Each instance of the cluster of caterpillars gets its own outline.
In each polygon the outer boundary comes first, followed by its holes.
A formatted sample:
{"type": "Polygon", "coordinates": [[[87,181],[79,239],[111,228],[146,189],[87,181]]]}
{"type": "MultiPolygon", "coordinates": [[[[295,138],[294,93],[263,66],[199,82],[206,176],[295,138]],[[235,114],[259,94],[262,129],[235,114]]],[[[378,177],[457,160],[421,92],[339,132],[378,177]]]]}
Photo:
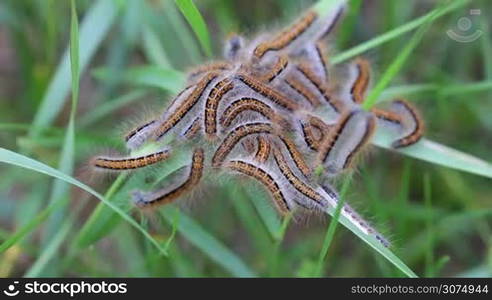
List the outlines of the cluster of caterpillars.
{"type": "MultiPolygon", "coordinates": [[[[224,60],[203,65],[189,73],[186,88],[176,96],[162,115],[130,132],[126,137],[127,147],[133,151],[148,142],[159,142],[164,136],[173,135],[173,147],[188,146],[194,149],[186,176],[178,185],[153,192],[134,191],[133,196],[136,206],[143,208],[170,203],[196,187],[206,172],[229,172],[253,178],[266,188],[280,213],[286,215],[298,208],[325,212],[329,207],[336,207],[340,196],[326,181],[351,168],[363,148],[368,145],[376,128],[385,128],[392,131],[395,137],[393,148],[405,147],[417,142],[422,135],[423,125],[418,113],[410,104],[402,100],[395,100],[388,110],[376,109],[365,111],[361,107],[370,83],[370,71],[368,61],[359,58],[347,65],[343,80],[334,77],[333,68],[329,68],[323,43],[326,36],[330,34],[344,13],[345,5],[340,5],[323,18],[313,11],[309,11],[293,25],[277,34],[263,34],[249,41],[238,35],[231,36],[225,44],[224,60]],[[313,171],[323,169],[322,176],[316,176],[313,171]]],[[[167,160],[173,148],[144,156],[123,158],[97,157],[91,162],[95,168],[119,171],[144,167],[167,160]]],[[[344,204],[341,213],[365,233],[373,236],[387,247],[389,243],[349,206],[344,204]]]]}

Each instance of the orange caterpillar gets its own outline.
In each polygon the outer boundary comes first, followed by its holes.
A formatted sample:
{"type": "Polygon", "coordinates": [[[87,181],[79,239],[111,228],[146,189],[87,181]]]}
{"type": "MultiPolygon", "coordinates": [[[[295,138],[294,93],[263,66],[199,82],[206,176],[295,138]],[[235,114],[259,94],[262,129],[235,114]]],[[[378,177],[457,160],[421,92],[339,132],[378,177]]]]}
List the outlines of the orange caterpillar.
{"type": "Polygon", "coordinates": [[[303,83],[298,80],[294,77],[292,77],[285,80],[286,84],[300,95],[308,102],[309,102],[311,106],[316,107],[317,107],[321,104],[319,100],[313,92],[309,89],[304,86],[303,83]]]}
{"type": "Polygon", "coordinates": [[[155,136],[156,140],[160,138],[164,135],[180,121],[194,106],[199,100],[203,94],[205,90],[218,75],[218,73],[213,72],[211,73],[207,73],[199,82],[192,92],[190,96],[185,99],[183,103],[166,119],[161,123],[155,132],[155,136]]]}
{"type": "Polygon", "coordinates": [[[230,79],[226,78],[218,82],[212,89],[207,99],[205,106],[205,131],[208,137],[211,138],[215,137],[217,129],[216,120],[218,106],[220,101],[234,86],[230,79]]]}
{"type": "Polygon", "coordinates": [[[261,81],[271,82],[279,76],[287,67],[289,63],[288,58],[283,55],[278,58],[278,60],[267,73],[261,76],[261,81]]]}
{"type": "Polygon", "coordinates": [[[309,28],[317,18],[317,14],[313,11],[309,11],[302,19],[291,27],[286,30],[282,32],[271,40],[261,44],[255,49],[254,54],[256,57],[261,58],[269,51],[280,50],[290,44],[304,32],[309,28]]]}
{"type": "Polygon", "coordinates": [[[317,77],[313,72],[309,66],[305,64],[297,65],[297,70],[309,81],[311,82],[315,89],[322,97],[327,104],[337,113],[341,113],[344,108],[341,102],[334,98],[330,93],[326,87],[317,77]]]}
{"type": "Polygon", "coordinates": [[[164,150],[165,151],[161,151],[147,155],[138,157],[120,158],[114,158],[98,157],[93,159],[91,163],[95,168],[110,170],[115,170],[119,171],[126,170],[141,168],[166,160],[170,155],[168,151],[164,150]]]}
{"type": "Polygon", "coordinates": [[[204,150],[200,148],[195,150],[193,155],[192,162],[190,168],[190,172],[188,178],[180,185],[176,188],[171,190],[166,190],[154,192],[147,194],[140,192],[134,192],[135,203],[138,207],[143,208],[166,204],[176,200],[184,194],[188,192],[199,183],[201,178],[203,174],[204,164],[204,150]]]}
{"type": "Polygon", "coordinates": [[[241,125],[233,129],[224,139],[217,149],[212,159],[212,165],[215,167],[220,167],[226,157],[232,150],[237,144],[240,140],[252,134],[273,133],[274,131],[273,127],[268,123],[250,123],[241,125]]]}
{"type": "Polygon", "coordinates": [[[290,206],[281,189],[279,185],[272,176],[272,175],[263,169],[253,164],[244,161],[234,160],[230,161],[226,164],[226,168],[243,174],[251,177],[257,180],[264,185],[271,194],[278,209],[282,215],[287,215],[291,210],[290,206]]]}
{"type": "Polygon", "coordinates": [[[254,160],[260,163],[260,164],[264,164],[268,159],[270,155],[271,149],[271,145],[267,138],[263,136],[257,136],[257,151],[255,155],[254,160]]]}
{"type": "Polygon", "coordinates": [[[220,122],[224,128],[230,127],[232,123],[241,113],[245,112],[250,111],[258,113],[263,116],[271,122],[279,124],[286,125],[286,121],[268,105],[257,99],[251,98],[242,98],[237,100],[236,100],[228,106],[226,110],[222,114],[220,122]]]}
{"type": "Polygon", "coordinates": [[[237,78],[243,83],[249,87],[256,92],[287,110],[292,111],[299,109],[299,105],[295,102],[294,102],[289,98],[284,95],[280,92],[272,88],[258,80],[246,74],[242,73],[237,75],[237,78]]]}

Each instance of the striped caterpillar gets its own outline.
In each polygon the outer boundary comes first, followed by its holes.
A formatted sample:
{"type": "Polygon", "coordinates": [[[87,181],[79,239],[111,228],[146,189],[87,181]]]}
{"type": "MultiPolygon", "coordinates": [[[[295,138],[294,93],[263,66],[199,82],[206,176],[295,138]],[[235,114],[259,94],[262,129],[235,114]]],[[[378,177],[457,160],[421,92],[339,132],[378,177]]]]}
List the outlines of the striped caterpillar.
{"type": "MultiPolygon", "coordinates": [[[[131,131],[125,138],[127,149],[137,150],[147,143],[160,143],[170,137],[170,149],[142,156],[121,158],[95,157],[91,163],[94,168],[115,171],[133,170],[164,162],[177,147],[190,147],[194,149],[188,165],[188,173],[177,186],[147,192],[137,191],[132,194],[138,208],[154,207],[175,201],[198,186],[207,171],[236,174],[256,180],[269,192],[276,207],[282,215],[290,214],[298,208],[321,211],[335,207],[340,200],[338,194],[326,182],[355,166],[360,153],[368,146],[374,133],[379,129],[392,131],[395,135],[394,148],[406,147],[418,142],[424,131],[423,121],[418,112],[410,103],[401,99],[394,101],[388,109],[374,108],[369,111],[361,109],[372,80],[369,61],[359,58],[347,65],[347,75],[341,80],[331,68],[325,49],[325,37],[331,34],[346,10],[343,0],[331,12],[323,16],[311,10],[292,25],[277,33],[248,39],[238,35],[231,36],[225,43],[223,60],[202,65],[189,72],[187,80],[188,86],[176,96],[167,109],[160,115],[131,131]],[[315,170],[322,170],[321,176],[315,176],[315,170]]],[[[374,237],[387,247],[389,243],[349,206],[345,205],[340,213],[364,233],[374,237]]]]}

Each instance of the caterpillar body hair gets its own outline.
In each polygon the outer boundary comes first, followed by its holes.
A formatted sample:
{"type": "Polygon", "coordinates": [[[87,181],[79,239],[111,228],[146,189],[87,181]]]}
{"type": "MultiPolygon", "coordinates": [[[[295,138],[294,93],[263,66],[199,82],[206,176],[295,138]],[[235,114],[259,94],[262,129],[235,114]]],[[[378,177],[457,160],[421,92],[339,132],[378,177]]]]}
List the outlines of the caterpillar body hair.
{"type": "Polygon", "coordinates": [[[257,146],[257,150],[255,155],[254,160],[262,164],[264,164],[268,159],[270,155],[271,149],[271,144],[269,140],[264,136],[259,135],[256,139],[257,146]]]}
{"type": "Polygon", "coordinates": [[[217,125],[217,112],[219,104],[225,94],[232,90],[234,86],[232,82],[229,78],[225,78],[217,83],[212,89],[206,101],[205,106],[205,119],[204,117],[205,132],[208,138],[211,139],[216,137],[217,125]]]}
{"type": "Polygon", "coordinates": [[[337,113],[342,113],[344,109],[343,103],[338,100],[334,97],[333,97],[328,89],[325,85],[316,75],[307,64],[298,64],[297,69],[311,84],[318,92],[321,96],[325,103],[326,103],[337,113]]]}
{"type": "Polygon", "coordinates": [[[372,236],[380,243],[385,247],[388,248],[391,246],[390,242],[380,233],[375,229],[356,212],[353,208],[346,204],[342,207],[342,214],[346,217],[355,225],[362,231],[366,234],[372,236]]]}
{"type": "Polygon", "coordinates": [[[252,155],[254,152],[255,154],[255,142],[253,138],[254,137],[247,137],[242,140],[241,145],[244,150],[247,154],[252,155]]]}
{"type": "Polygon", "coordinates": [[[346,1],[340,1],[339,5],[335,9],[331,10],[329,14],[321,17],[315,12],[311,10],[306,13],[303,17],[289,28],[260,44],[254,49],[253,54],[257,58],[261,59],[264,55],[270,51],[279,51],[284,49],[291,45],[294,42],[300,40],[300,36],[307,35],[307,37],[302,40],[308,43],[311,42],[317,42],[328,36],[334,29],[343,15],[346,7],[346,1]],[[308,34],[305,32],[311,32],[308,34]]]}
{"type": "Polygon", "coordinates": [[[255,164],[246,161],[240,160],[233,160],[225,163],[226,168],[239,173],[246,175],[255,179],[259,182],[269,191],[277,209],[283,215],[287,215],[291,210],[291,206],[288,201],[274,176],[264,169],[255,165],[255,164]]]}
{"type": "Polygon", "coordinates": [[[313,24],[317,17],[316,12],[312,11],[308,11],[299,21],[286,30],[277,35],[273,38],[265,42],[258,45],[254,51],[254,55],[258,58],[262,58],[267,52],[272,51],[276,51],[281,50],[289,45],[298,38],[313,24]]]}
{"type": "Polygon", "coordinates": [[[351,166],[354,159],[358,153],[360,153],[361,149],[368,144],[375,131],[376,127],[376,119],[371,115],[369,115],[367,122],[365,125],[364,131],[362,133],[361,137],[353,149],[348,155],[346,158],[342,168],[345,169],[349,168],[351,166]]]}
{"type": "Polygon", "coordinates": [[[125,136],[125,141],[127,142],[133,138],[136,135],[143,130],[144,130],[156,123],[156,120],[152,120],[136,128],[130,132],[125,136]]]}
{"type": "Polygon", "coordinates": [[[328,56],[326,46],[321,42],[317,42],[315,45],[314,49],[317,55],[317,65],[316,63],[313,65],[317,66],[318,71],[320,74],[320,78],[325,82],[327,82],[328,78],[328,63],[327,58],[328,56]]]}
{"type": "Polygon", "coordinates": [[[321,104],[319,100],[315,94],[310,90],[301,82],[295,78],[294,77],[290,77],[290,78],[285,79],[285,83],[293,90],[312,106],[315,107],[319,106],[321,104]]]}
{"type": "Polygon", "coordinates": [[[300,121],[300,125],[303,133],[305,143],[310,149],[316,152],[319,151],[320,145],[320,140],[315,137],[314,130],[313,126],[308,122],[306,122],[300,121]]]}
{"type": "Polygon", "coordinates": [[[320,42],[316,43],[310,43],[301,51],[300,55],[307,64],[310,65],[313,73],[321,82],[328,82],[328,65],[326,52],[325,48],[326,48],[324,44],[320,42]]]}
{"type": "MultiPolygon", "coordinates": [[[[390,242],[381,234],[375,229],[366,221],[348,204],[344,204],[341,211],[341,215],[348,219],[352,224],[364,233],[369,236],[373,237],[386,248],[390,248],[390,242]]],[[[323,183],[317,191],[324,196],[324,197],[329,203],[332,208],[335,209],[340,200],[339,196],[331,186],[324,184],[323,183]]]]}
{"type": "MultiPolygon", "coordinates": [[[[325,207],[326,205],[322,196],[311,187],[296,176],[289,166],[286,160],[280,150],[274,148],[273,152],[276,164],[282,174],[285,178],[292,186],[296,190],[302,195],[309,200],[314,201],[316,206],[325,207]]],[[[306,207],[311,207],[314,205],[310,205],[306,207]]],[[[307,205],[302,205],[305,207],[307,205]]]]}
{"type": "Polygon", "coordinates": [[[401,125],[402,121],[402,119],[400,115],[396,113],[389,111],[381,109],[376,108],[372,108],[371,111],[376,117],[380,120],[398,125],[401,125]]]}
{"type": "Polygon", "coordinates": [[[255,122],[257,123],[249,123],[238,126],[229,132],[229,134],[224,138],[222,142],[218,147],[213,156],[212,161],[212,167],[220,167],[227,156],[240,141],[244,138],[251,135],[256,134],[261,134],[263,133],[268,134],[274,132],[274,129],[271,124],[267,123],[255,122]]]}
{"type": "Polygon", "coordinates": [[[277,61],[270,69],[267,73],[261,76],[261,80],[269,83],[276,79],[284,70],[286,70],[289,63],[288,58],[284,55],[280,55],[282,56],[279,56],[277,61]]]}
{"type": "Polygon", "coordinates": [[[217,61],[219,62],[214,62],[203,65],[200,66],[192,70],[188,73],[188,80],[189,82],[199,78],[199,77],[211,72],[217,72],[230,70],[232,67],[230,63],[223,61],[217,61]]]}
{"type": "Polygon", "coordinates": [[[312,115],[308,115],[305,119],[300,121],[301,128],[305,142],[310,149],[316,152],[319,151],[322,142],[324,138],[329,132],[334,125],[326,124],[323,120],[316,116],[312,115]]]}
{"type": "Polygon", "coordinates": [[[181,136],[188,140],[192,139],[197,136],[202,126],[201,125],[202,122],[200,117],[198,117],[182,132],[181,136]]]}
{"type": "MultiPolygon", "coordinates": [[[[134,129],[128,133],[125,137],[126,147],[131,150],[135,150],[140,147],[153,136],[155,130],[159,125],[160,120],[156,120],[154,119],[143,124],[134,129]]],[[[186,87],[180,92],[175,96],[169,105],[169,108],[171,108],[182,101],[188,94],[192,90],[193,85],[191,85],[186,87]]]]}
{"type": "Polygon", "coordinates": [[[161,138],[179,122],[196,104],[200,99],[211,82],[218,77],[218,73],[212,72],[204,76],[196,85],[196,86],[191,93],[183,102],[180,106],[175,109],[171,114],[167,116],[165,120],[161,122],[154,132],[155,138],[157,140],[161,138]]]}
{"type": "Polygon", "coordinates": [[[324,39],[332,32],[333,32],[339,22],[343,16],[345,12],[346,8],[346,0],[340,1],[339,2],[338,6],[330,11],[327,16],[320,18],[320,25],[315,25],[321,28],[317,30],[317,35],[313,38],[318,41],[324,39]]]}
{"type": "Polygon", "coordinates": [[[406,147],[412,145],[416,143],[422,138],[425,128],[424,123],[417,109],[405,100],[397,100],[393,102],[393,106],[401,112],[402,119],[402,123],[404,130],[405,135],[394,142],[393,142],[392,146],[395,148],[399,148],[406,147]]]}
{"type": "Polygon", "coordinates": [[[97,157],[92,160],[91,163],[92,166],[98,169],[110,170],[115,171],[120,171],[129,170],[146,167],[147,166],[152,165],[165,160],[169,157],[170,154],[168,150],[165,150],[157,152],[148,155],[136,157],[117,158],[105,157],[97,157]]]}
{"type": "Polygon", "coordinates": [[[342,133],[351,117],[357,112],[352,110],[352,112],[346,113],[341,116],[338,121],[333,128],[329,135],[324,138],[322,142],[321,148],[319,152],[318,159],[318,164],[326,163],[329,159],[328,155],[329,155],[337,140],[342,133]]]}
{"type": "Polygon", "coordinates": [[[370,83],[370,69],[369,62],[366,60],[361,58],[357,58],[354,65],[352,67],[353,69],[351,73],[353,78],[348,81],[352,82],[350,89],[350,96],[353,102],[357,104],[362,104],[365,99],[365,95],[370,83]]]}
{"type": "Polygon", "coordinates": [[[233,122],[240,114],[245,112],[252,111],[258,113],[273,123],[276,123],[282,126],[287,127],[288,125],[286,121],[272,108],[270,106],[259,100],[254,98],[240,98],[240,99],[233,101],[222,113],[220,120],[221,125],[226,128],[230,126],[233,122]]]}
{"type": "Polygon", "coordinates": [[[318,163],[324,165],[329,174],[336,174],[348,168],[355,156],[359,153],[363,146],[367,144],[375,130],[375,119],[373,115],[367,112],[360,110],[354,110],[343,115],[338,122],[324,139],[318,153],[318,163]]]}
{"type": "Polygon", "coordinates": [[[305,177],[309,177],[312,173],[312,169],[308,166],[303,156],[299,150],[297,146],[293,140],[289,138],[284,135],[280,135],[279,137],[289,154],[292,159],[292,160],[296,167],[305,177]]]}
{"type": "Polygon", "coordinates": [[[171,190],[167,189],[155,192],[146,193],[139,191],[132,192],[135,205],[141,209],[153,207],[170,203],[176,200],[188,192],[200,182],[203,174],[205,156],[202,147],[194,151],[188,177],[183,183],[176,188],[171,190]]]}
{"type": "Polygon", "coordinates": [[[281,93],[258,80],[244,73],[239,73],[241,74],[237,74],[237,78],[243,83],[251,89],[262,96],[285,109],[290,111],[294,111],[300,108],[298,104],[281,93]]]}
{"type": "Polygon", "coordinates": [[[157,121],[156,120],[152,120],[142,125],[141,125],[134,129],[125,136],[126,147],[131,150],[134,150],[141,146],[151,135],[153,130],[156,126],[157,125],[157,121]]]}
{"type": "MultiPolygon", "coordinates": [[[[334,125],[325,123],[322,119],[318,117],[313,115],[309,115],[307,119],[310,124],[315,128],[321,132],[321,134],[327,133],[334,125]]],[[[322,139],[321,135],[319,139],[322,139]]]]}

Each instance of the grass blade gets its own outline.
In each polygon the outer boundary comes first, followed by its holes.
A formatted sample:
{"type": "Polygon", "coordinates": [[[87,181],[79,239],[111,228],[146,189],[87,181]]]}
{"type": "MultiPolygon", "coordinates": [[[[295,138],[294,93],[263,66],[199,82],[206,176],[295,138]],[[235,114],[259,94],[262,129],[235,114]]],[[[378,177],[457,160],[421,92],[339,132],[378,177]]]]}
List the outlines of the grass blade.
{"type": "Polygon", "coordinates": [[[314,276],[317,277],[321,277],[325,261],[331,244],[334,238],[337,227],[341,213],[342,208],[345,202],[345,196],[351,181],[349,177],[344,183],[342,187],[341,196],[340,200],[337,204],[334,214],[329,224],[318,260],[315,271],[314,276]]]}
{"type": "Polygon", "coordinates": [[[389,101],[393,100],[397,97],[405,95],[405,96],[414,94],[430,92],[434,92],[440,88],[437,84],[414,84],[412,85],[408,85],[396,86],[388,88],[383,92],[382,92],[380,98],[379,96],[378,102],[389,101]]]}
{"type": "Polygon", "coordinates": [[[32,170],[64,181],[78,187],[94,196],[108,206],[127,222],[143,234],[145,238],[149,240],[163,255],[167,255],[163,247],[143,228],[137,223],[126,213],[122,209],[110,202],[101,195],[88,186],[70,176],[67,175],[61,172],[38,161],[0,147],[0,161],[9,164],[32,170]]]}
{"type": "Polygon", "coordinates": [[[12,235],[1,244],[0,245],[0,253],[2,253],[17,243],[29,234],[29,233],[38,228],[38,225],[47,219],[51,213],[60,207],[63,202],[59,201],[51,204],[40,212],[37,216],[23,226],[22,228],[12,235]]]}
{"type": "Polygon", "coordinates": [[[492,164],[472,156],[427,139],[423,139],[419,142],[409,147],[398,150],[394,150],[391,146],[391,138],[383,133],[378,133],[373,141],[374,144],[380,147],[396,151],[408,156],[430,162],[434,164],[444,166],[450,168],[455,169],[482,176],[492,178],[492,164]]]}
{"type": "MultiPolygon", "coordinates": [[[[349,220],[342,215],[339,216],[339,222],[361,239],[364,242],[372,248],[386,259],[402,272],[409,277],[417,277],[417,275],[399,258],[389,249],[383,246],[377,239],[372,236],[367,235],[358,228],[353,225],[349,220]]],[[[331,207],[327,212],[333,217],[335,212],[335,208],[331,207]]]]}
{"type": "Polygon", "coordinates": [[[425,257],[425,277],[433,277],[437,274],[435,273],[436,269],[435,267],[436,265],[434,252],[435,244],[434,246],[435,237],[434,239],[435,232],[433,224],[432,213],[432,183],[430,175],[427,173],[425,173],[423,178],[424,194],[424,201],[428,216],[426,219],[426,224],[425,224],[427,236],[427,247],[425,257]]]}
{"type": "Polygon", "coordinates": [[[70,222],[64,224],[52,238],[48,244],[43,250],[41,254],[37,258],[36,260],[31,266],[24,276],[28,278],[39,277],[41,273],[54,256],[56,256],[57,252],[61,246],[63,241],[66,239],[70,231],[72,223],[70,222]]]}
{"type": "Polygon", "coordinates": [[[281,231],[282,223],[277,213],[274,208],[271,204],[271,200],[264,190],[258,188],[258,185],[252,182],[250,187],[246,189],[246,193],[253,204],[260,218],[265,226],[273,241],[281,239],[280,235],[281,231]]]}
{"type": "Polygon", "coordinates": [[[71,16],[70,39],[70,46],[69,44],[70,52],[70,63],[72,87],[72,100],[71,119],[73,120],[75,116],[76,111],[78,102],[79,90],[80,71],[79,69],[80,65],[79,58],[79,38],[78,17],[77,12],[76,5],[74,0],[71,0],[71,16]]]}
{"type": "Polygon", "coordinates": [[[406,45],[400,52],[387,69],[373,89],[372,89],[362,105],[363,108],[367,110],[371,108],[376,102],[383,91],[388,85],[391,81],[399,72],[402,68],[404,64],[418,45],[429,28],[434,17],[439,11],[435,11],[434,13],[430,15],[426,18],[423,26],[419,28],[406,45]]]}
{"type": "MultiPolygon", "coordinates": [[[[99,0],[90,8],[81,25],[80,32],[80,44],[82,47],[80,50],[80,72],[83,72],[108,33],[117,15],[117,4],[113,1],[99,0]]],[[[44,128],[50,125],[61,110],[65,100],[70,90],[71,76],[69,51],[66,52],[57,68],[56,72],[45,93],[40,106],[35,116],[29,135],[36,135],[44,128]]]]}
{"type": "Polygon", "coordinates": [[[208,30],[205,22],[199,11],[195,5],[192,0],[175,0],[176,4],[192,28],[198,39],[205,53],[208,57],[212,57],[212,50],[210,38],[208,30]]]}
{"type": "MultiPolygon", "coordinates": [[[[394,100],[394,98],[398,96],[432,92],[442,97],[454,97],[462,95],[491,91],[492,89],[492,81],[488,80],[459,84],[444,85],[442,86],[438,84],[415,84],[398,86],[390,87],[383,91],[377,101],[379,102],[394,100]]],[[[439,98],[437,97],[432,99],[439,98]]]]}
{"type": "Polygon", "coordinates": [[[487,80],[483,81],[464,84],[451,85],[446,87],[443,87],[438,91],[439,95],[446,97],[459,95],[462,94],[476,93],[481,92],[488,91],[492,90],[492,80],[487,80]]]}
{"type": "Polygon", "coordinates": [[[442,8],[437,8],[425,15],[407,23],[359,45],[343,52],[333,57],[330,61],[334,64],[338,64],[363,53],[369,50],[377,47],[421,26],[428,21],[430,16],[432,16],[431,22],[438,18],[447,14],[465,5],[470,0],[459,0],[451,2],[452,3],[442,8]]]}
{"type": "MultiPolygon", "coordinates": [[[[99,203],[99,204],[82,227],[74,239],[74,245],[79,248],[85,248],[102,238],[110,232],[119,222],[121,220],[116,213],[103,203],[99,203]]],[[[113,201],[112,198],[116,192],[124,183],[127,178],[127,174],[122,174],[115,180],[104,196],[107,201],[113,201]]]]}
{"type": "Polygon", "coordinates": [[[105,117],[109,115],[117,110],[126,106],[138,100],[143,98],[149,94],[143,90],[135,90],[116,98],[112,100],[107,101],[99,106],[97,110],[94,110],[89,112],[78,120],[79,127],[85,127],[103,119],[105,117]]]}
{"type": "Polygon", "coordinates": [[[265,230],[258,230],[258,224],[262,224],[257,212],[246,193],[244,188],[239,186],[240,185],[227,184],[227,196],[230,200],[242,225],[254,244],[257,250],[263,253],[267,253],[272,245],[272,237],[265,226],[265,230]]]}
{"type": "MultiPolygon", "coordinates": [[[[61,152],[59,164],[59,170],[67,175],[73,173],[75,149],[75,125],[74,125],[77,108],[79,92],[79,45],[78,20],[76,8],[74,0],[71,0],[71,7],[70,44],[70,60],[72,95],[72,99],[70,117],[61,152]]],[[[43,248],[48,249],[57,249],[56,244],[61,243],[66,236],[59,236],[60,224],[63,222],[65,213],[65,206],[61,206],[59,210],[53,212],[48,221],[43,238],[43,248]]],[[[55,180],[53,186],[49,202],[52,203],[56,201],[60,198],[65,198],[69,189],[69,185],[65,182],[60,180],[55,180]]],[[[43,252],[48,253],[48,257],[41,255],[32,265],[36,267],[36,272],[41,271],[42,266],[47,265],[41,261],[48,261],[55,252],[43,252]]]]}
{"type": "Polygon", "coordinates": [[[281,227],[276,235],[276,239],[270,251],[269,258],[269,277],[278,277],[277,272],[278,274],[279,263],[281,255],[280,251],[282,242],[285,236],[285,234],[292,218],[291,213],[285,217],[282,221],[281,227]]]}
{"type": "MultiPolygon", "coordinates": [[[[161,0],[161,9],[157,13],[163,16],[169,24],[169,28],[177,39],[178,46],[172,52],[168,49],[170,56],[178,51],[179,51],[181,55],[185,58],[178,61],[185,66],[194,65],[202,61],[202,56],[200,46],[196,41],[195,37],[188,26],[186,24],[186,20],[183,19],[179,13],[179,9],[176,5],[172,5],[171,0],[161,0]]],[[[176,58],[175,56],[173,63],[177,63],[176,58]]]]}
{"type": "Polygon", "coordinates": [[[152,28],[148,25],[144,25],[142,38],[143,40],[143,49],[145,52],[148,59],[151,63],[163,68],[170,68],[172,67],[167,55],[162,45],[161,44],[156,32],[154,32],[152,28]]]}
{"type": "MultiPolygon", "coordinates": [[[[155,87],[175,93],[179,92],[183,87],[183,83],[185,80],[184,74],[173,69],[164,68],[157,66],[147,65],[149,66],[141,66],[127,69],[121,76],[121,80],[129,84],[155,87]]],[[[111,70],[106,68],[100,68],[93,72],[96,78],[103,80],[111,80],[112,74],[111,70]]]]}
{"type": "MultiPolygon", "coordinates": [[[[239,277],[256,277],[255,273],[246,266],[242,260],[215,238],[207,232],[196,222],[181,212],[179,216],[178,232],[191,243],[198,248],[215,262],[227,270],[233,275],[239,277]]],[[[170,225],[172,225],[175,219],[175,209],[164,209],[161,213],[170,225]]]]}
{"type": "Polygon", "coordinates": [[[314,10],[322,17],[329,13],[333,11],[333,7],[336,7],[342,4],[347,3],[347,0],[319,0],[313,7],[314,10]]]}

